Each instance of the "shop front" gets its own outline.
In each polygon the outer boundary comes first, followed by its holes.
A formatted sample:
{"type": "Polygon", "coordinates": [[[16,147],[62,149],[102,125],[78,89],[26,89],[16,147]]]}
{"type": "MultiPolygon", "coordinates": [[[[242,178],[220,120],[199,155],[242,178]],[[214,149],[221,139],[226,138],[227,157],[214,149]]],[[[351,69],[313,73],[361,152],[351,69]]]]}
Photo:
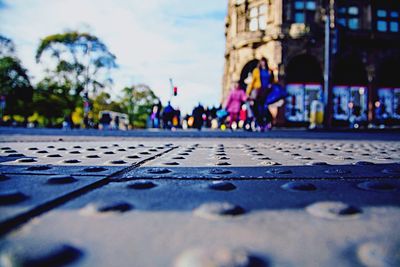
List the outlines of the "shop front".
{"type": "Polygon", "coordinates": [[[396,88],[390,87],[385,88],[378,88],[377,93],[377,100],[375,103],[375,117],[376,123],[380,124],[391,125],[400,125],[400,87],[396,88]]]}
{"type": "Polygon", "coordinates": [[[368,88],[365,86],[343,85],[333,86],[332,91],[333,119],[332,126],[343,126],[358,127],[362,125],[365,126],[368,122],[368,88]]]}
{"type": "Polygon", "coordinates": [[[322,88],[322,84],[306,83],[290,83],[286,85],[286,90],[288,94],[285,105],[285,118],[288,125],[298,126],[302,125],[306,126],[309,122],[310,118],[311,103],[315,100],[322,101],[322,97],[323,93],[322,88]]]}

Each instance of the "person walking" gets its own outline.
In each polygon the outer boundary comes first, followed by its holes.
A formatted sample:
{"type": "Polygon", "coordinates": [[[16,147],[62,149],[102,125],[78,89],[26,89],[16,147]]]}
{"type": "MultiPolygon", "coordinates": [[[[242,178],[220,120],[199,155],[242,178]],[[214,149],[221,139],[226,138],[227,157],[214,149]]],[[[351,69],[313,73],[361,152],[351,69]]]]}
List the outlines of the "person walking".
{"type": "Polygon", "coordinates": [[[250,119],[248,113],[249,113],[247,104],[245,103],[246,104],[242,104],[241,109],[239,113],[239,128],[241,128],[247,131],[250,131],[251,129],[250,119]]]}
{"type": "Polygon", "coordinates": [[[203,116],[205,111],[203,106],[199,103],[198,106],[193,109],[192,114],[194,120],[193,127],[194,128],[198,129],[200,131],[203,125],[203,116]]]}
{"type": "Polygon", "coordinates": [[[239,115],[241,108],[242,103],[246,101],[247,99],[246,93],[240,87],[238,82],[234,82],[232,86],[231,90],[226,102],[225,106],[230,118],[229,125],[232,129],[232,124],[235,123],[237,124],[238,122],[239,115]]]}
{"type": "Polygon", "coordinates": [[[115,130],[119,130],[120,128],[120,117],[118,116],[116,116],[114,120],[115,128],[115,130]]]}
{"type": "Polygon", "coordinates": [[[272,119],[272,115],[268,108],[268,105],[265,105],[265,101],[268,95],[271,91],[272,83],[274,79],[273,74],[269,68],[267,59],[264,57],[260,59],[257,67],[253,70],[252,75],[252,80],[248,87],[246,92],[250,99],[254,101],[253,107],[252,107],[254,115],[256,119],[257,128],[262,131],[264,131],[271,127],[272,119]]]}
{"type": "Polygon", "coordinates": [[[164,109],[162,114],[163,122],[163,128],[166,129],[171,129],[173,125],[172,126],[172,121],[175,111],[173,107],[172,108],[171,104],[169,100],[168,103],[166,107],[164,109]]]}
{"type": "Polygon", "coordinates": [[[158,105],[154,105],[152,109],[152,111],[150,115],[150,120],[152,129],[153,128],[159,128],[160,122],[160,113],[158,105]]]}
{"type": "Polygon", "coordinates": [[[101,116],[100,120],[99,121],[100,125],[101,125],[103,130],[109,130],[110,128],[110,124],[112,120],[112,119],[109,113],[103,113],[101,116]]]}

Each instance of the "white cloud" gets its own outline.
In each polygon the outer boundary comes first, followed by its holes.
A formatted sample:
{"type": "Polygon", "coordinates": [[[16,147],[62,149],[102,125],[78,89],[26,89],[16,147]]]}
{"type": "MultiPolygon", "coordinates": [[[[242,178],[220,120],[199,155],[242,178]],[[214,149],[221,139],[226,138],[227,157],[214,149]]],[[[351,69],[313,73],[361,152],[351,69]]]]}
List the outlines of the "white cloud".
{"type": "Polygon", "coordinates": [[[176,0],[65,0],[5,0],[6,8],[0,9],[0,32],[14,40],[17,46],[19,56],[36,81],[42,76],[43,66],[37,65],[34,60],[34,54],[40,38],[69,29],[89,31],[103,40],[117,57],[120,68],[114,72],[115,85],[113,93],[117,94],[121,87],[140,82],[149,84],[165,103],[170,95],[169,78],[173,77],[179,88],[179,96],[173,99],[173,104],[180,107],[185,113],[200,101],[206,105],[218,104],[220,100],[224,45],[224,13],[227,5],[225,0],[208,0],[198,1],[176,0]]]}

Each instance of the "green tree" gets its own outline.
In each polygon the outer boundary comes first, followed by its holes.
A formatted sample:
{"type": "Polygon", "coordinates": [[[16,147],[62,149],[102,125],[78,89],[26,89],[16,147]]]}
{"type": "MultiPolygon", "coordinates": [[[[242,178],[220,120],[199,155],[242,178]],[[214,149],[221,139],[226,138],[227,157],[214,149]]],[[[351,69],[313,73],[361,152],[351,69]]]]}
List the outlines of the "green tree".
{"type": "Polygon", "coordinates": [[[14,57],[15,50],[15,46],[14,42],[10,39],[4,36],[0,35],[0,57],[8,57],[6,56],[14,57]]]}
{"type": "Polygon", "coordinates": [[[131,87],[125,87],[123,90],[123,95],[120,102],[123,109],[125,113],[129,115],[130,122],[134,127],[139,128],[145,128],[148,117],[151,112],[153,105],[158,101],[158,97],[155,94],[150,87],[144,84],[138,84],[131,87]]]}
{"type": "Polygon", "coordinates": [[[32,112],[30,105],[32,101],[33,89],[26,69],[22,67],[21,62],[14,56],[14,45],[12,41],[4,36],[0,36],[0,95],[6,98],[6,104],[3,116],[4,115],[21,115],[26,119],[32,112]]]}
{"type": "Polygon", "coordinates": [[[76,103],[72,95],[69,95],[70,85],[66,83],[59,83],[49,78],[45,78],[40,82],[37,85],[34,92],[33,101],[33,108],[35,112],[44,117],[45,124],[50,126],[55,125],[61,123],[65,116],[69,116],[74,107],[76,103]]]}
{"type": "Polygon", "coordinates": [[[111,95],[105,92],[102,92],[96,96],[93,100],[92,105],[92,117],[94,122],[98,124],[99,120],[98,115],[100,111],[107,110],[118,112],[125,112],[122,106],[119,102],[111,100],[111,95]]]}
{"type": "MultiPolygon", "coordinates": [[[[58,84],[69,85],[69,94],[73,96],[72,99],[76,106],[80,102],[83,92],[95,92],[104,87],[106,83],[113,82],[109,75],[110,70],[117,67],[116,62],[116,57],[111,53],[103,42],[95,36],[87,33],[82,33],[71,31],[60,34],[50,35],[42,39],[36,52],[36,62],[46,64],[49,77],[58,84]]],[[[75,108],[70,106],[71,111],[75,108]]]]}

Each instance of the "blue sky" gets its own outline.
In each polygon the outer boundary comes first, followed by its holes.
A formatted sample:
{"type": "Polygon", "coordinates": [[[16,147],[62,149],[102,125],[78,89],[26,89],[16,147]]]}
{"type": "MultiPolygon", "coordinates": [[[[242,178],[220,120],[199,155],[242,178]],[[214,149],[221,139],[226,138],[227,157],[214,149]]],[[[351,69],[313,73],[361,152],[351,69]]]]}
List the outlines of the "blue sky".
{"type": "Polygon", "coordinates": [[[43,75],[44,66],[36,64],[34,59],[35,51],[40,39],[48,35],[69,30],[87,31],[99,37],[117,57],[119,69],[113,72],[114,83],[111,93],[117,97],[120,89],[133,83],[145,83],[151,86],[164,103],[168,100],[170,93],[169,80],[171,76],[179,89],[179,95],[171,102],[186,112],[199,102],[205,105],[220,104],[224,56],[224,21],[227,5],[227,0],[205,0],[199,1],[177,0],[18,0],[0,0],[0,33],[14,40],[17,47],[17,54],[36,83],[43,75]]]}

